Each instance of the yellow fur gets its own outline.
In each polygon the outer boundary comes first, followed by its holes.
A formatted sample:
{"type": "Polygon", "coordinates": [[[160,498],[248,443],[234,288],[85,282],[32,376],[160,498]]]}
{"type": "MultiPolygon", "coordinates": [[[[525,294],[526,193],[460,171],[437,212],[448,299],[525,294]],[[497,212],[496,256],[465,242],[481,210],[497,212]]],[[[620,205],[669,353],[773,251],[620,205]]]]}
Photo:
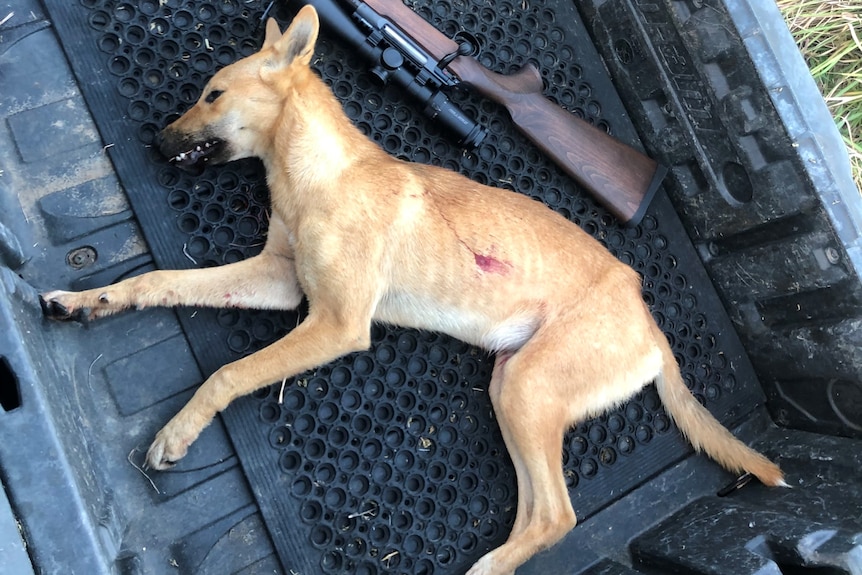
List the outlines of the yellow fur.
{"type": "Polygon", "coordinates": [[[266,247],[257,258],[219,268],[177,272],[158,271],[103,288],[79,293],[53,292],[43,295],[49,308],[67,315],[86,308],[94,318],[134,306],[170,305],[241,306],[274,309],[292,309],[307,295],[310,315],[292,332],[266,349],[219,369],[158,434],[148,453],[149,466],[162,470],[180,459],[210,420],[234,398],[368,346],[373,320],[443,332],[499,352],[489,389],[499,423],[517,473],[519,500],[515,525],[507,542],[478,561],[469,574],[510,573],[536,552],[557,542],[576,522],[561,469],[560,445],[566,428],[625,400],[655,378],[666,408],[693,444],[733,471],[748,470],[769,485],[783,484],[779,468],[731,436],[687,391],[667,342],[642,301],[638,276],[572,223],[524,195],[480,185],[451,171],[394,160],[364,137],[347,119],[336,99],[308,66],[319,26],[313,9],[305,7],[283,36],[271,20],[262,51],[218,72],[203,92],[222,91],[211,103],[203,100],[163,132],[162,148],[168,156],[179,153],[183,142],[216,138],[229,143],[230,159],[258,155],[266,166],[273,210],[266,247]]]}

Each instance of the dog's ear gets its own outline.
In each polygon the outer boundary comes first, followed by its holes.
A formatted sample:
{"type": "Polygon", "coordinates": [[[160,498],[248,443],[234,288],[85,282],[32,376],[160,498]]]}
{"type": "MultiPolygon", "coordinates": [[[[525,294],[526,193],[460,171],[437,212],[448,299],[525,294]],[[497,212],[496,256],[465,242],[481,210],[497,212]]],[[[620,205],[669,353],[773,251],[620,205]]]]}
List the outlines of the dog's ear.
{"type": "MultiPolygon", "coordinates": [[[[315,9],[310,5],[306,5],[299,12],[281,38],[275,41],[273,45],[281,60],[278,65],[285,66],[295,61],[309,65],[312,57],[319,30],[319,21],[315,9]]],[[[266,37],[269,38],[269,32],[266,37]]]]}
{"type": "Polygon", "coordinates": [[[265,38],[261,49],[265,49],[271,46],[282,37],[281,31],[277,22],[274,18],[269,18],[266,23],[265,38]]]}

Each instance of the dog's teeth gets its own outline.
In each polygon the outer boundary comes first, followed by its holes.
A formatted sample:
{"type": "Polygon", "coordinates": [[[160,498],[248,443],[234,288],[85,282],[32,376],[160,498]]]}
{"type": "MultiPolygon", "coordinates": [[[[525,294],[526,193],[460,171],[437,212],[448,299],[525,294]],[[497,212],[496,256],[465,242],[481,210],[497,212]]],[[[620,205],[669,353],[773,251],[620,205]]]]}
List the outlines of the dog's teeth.
{"type": "Polygon", "coordinates": [[[208,141],[201,144],[198,144],[193,148],[179,154],[170,159],[174,162],[187,162],[194,163],[201,159],[207,160],[206,156],[210,153],[211,149],[218,145],[218,142],[208,141]]]}

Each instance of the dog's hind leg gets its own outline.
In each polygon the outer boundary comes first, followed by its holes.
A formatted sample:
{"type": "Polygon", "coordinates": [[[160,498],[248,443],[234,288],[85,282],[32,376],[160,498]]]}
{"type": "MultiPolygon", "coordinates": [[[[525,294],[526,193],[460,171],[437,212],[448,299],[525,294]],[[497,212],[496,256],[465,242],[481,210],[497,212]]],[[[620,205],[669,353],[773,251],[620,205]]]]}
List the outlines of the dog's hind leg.
{"type": "Polygon", "coordinates": [[[562,442],[568,419],[567,405],[553,390],[557,385],[547,377],[555,375],[548,365],[537,363],[534,351],[542,344],[543,337],[535,337],[527,345],[505,362],[498,357],[489,392],[504,440],[516,470],[518,485],[518,502],[515,523],[506,543],[483,557],[469,570],[468,575],[501,575],[511,573],[528,558],[538,551],[548,547],[564,536],[577,522],[571,505],[562,470],[562,442]]]}
{"type": "Polygon", "coordinates": [[[105,316],[130,308],[140,309],[148,307],[161,306],[245,307],[259,309],[273,309],[288,310],[297,307],[303,296],[298,285],[286,235],[286,231],[277,219],[272,219],[267,247],[258,255],[240,262],[217,267],[189,270],[158,270],[127,279],[110,286],[78,292],[52,291],[41,295],[42,306],[46,316],[56,319],[93,319],[105,316]]]}
{"type": "Polygon", "coordinates": [[[553,321],[540,327],[527,343],[504,363],[496,366],[490,390],[494,410],[518,477],[519,497],[516,520],[506,543],[483,557],[471,568],[467,575],[508,575],[535,553],[556,543],[576,524],[562,468],[562,445],[564,433],[572,424],[597,415],[631,396],[659,372],[661,358],[651,336],[649,314],[638,299],[633,298],[630,310],[603,310],[601,306],[585,302],[576,310],[556,315],[553,321]]]}
{"type": "MultiPolygon", "coordinates": [[[[516,472],[517,486],[517,505],[515,521],[510,536],[521,531],[525,526],[532,512],[532,504],[533,498],[531,480],[518,444],[512,436],[508,425],[500,423],[501,433],[516,472]]],[[[489,388],[490,397],[497,413],[501,411],[499,405],[501,392],[503,385],[503,376],[506,364],[512,356],[512,352],[501,352],[497,354],[489,388]]]]}

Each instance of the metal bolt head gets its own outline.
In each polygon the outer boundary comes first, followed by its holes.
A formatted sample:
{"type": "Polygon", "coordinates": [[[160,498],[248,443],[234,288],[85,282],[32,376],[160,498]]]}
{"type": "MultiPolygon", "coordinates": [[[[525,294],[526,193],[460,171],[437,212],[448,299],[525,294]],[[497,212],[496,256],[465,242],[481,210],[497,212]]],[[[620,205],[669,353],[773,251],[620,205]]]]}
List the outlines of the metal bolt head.
{"type": "Polygon", "coordinates": [[[74,269],[79,270],[94,264],[97,258],[97,253],[95,249],[89,246],[85,246],[71,250],[67,255],[66,260],[67,264],[74,269]]]}

